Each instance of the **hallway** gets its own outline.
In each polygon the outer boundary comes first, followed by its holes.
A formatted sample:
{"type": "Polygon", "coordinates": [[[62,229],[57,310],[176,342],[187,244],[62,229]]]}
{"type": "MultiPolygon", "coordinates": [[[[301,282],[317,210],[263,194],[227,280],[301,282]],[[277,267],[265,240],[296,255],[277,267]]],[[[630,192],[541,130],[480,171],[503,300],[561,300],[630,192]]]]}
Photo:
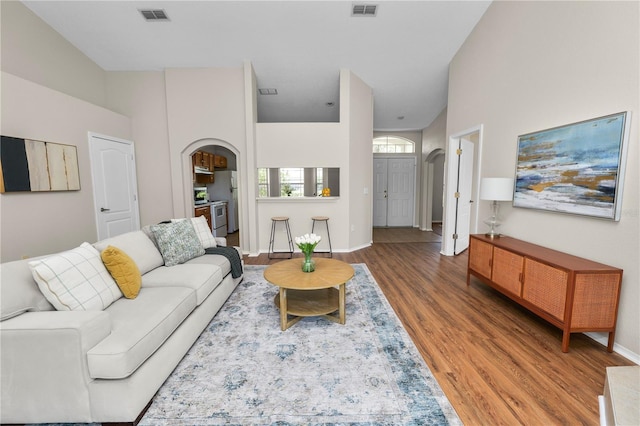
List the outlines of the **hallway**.
{"type": "Polygon", "coordinates": [[[373,228],[373,243],[417,243],[421,242],[432,243],[436,243],[440,244],[442,240],[442,223],[433,223],[433,231],[423,231],[417,228],[401,227],[379,228],[373,228]]]}

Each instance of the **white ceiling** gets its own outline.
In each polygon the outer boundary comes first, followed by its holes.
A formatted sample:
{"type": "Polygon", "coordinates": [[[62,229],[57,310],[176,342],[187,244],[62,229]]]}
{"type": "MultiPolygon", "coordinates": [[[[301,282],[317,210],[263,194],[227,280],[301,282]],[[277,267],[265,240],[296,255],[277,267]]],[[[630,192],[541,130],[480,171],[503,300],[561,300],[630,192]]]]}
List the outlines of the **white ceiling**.
{"type": "Polygon", "coordinates": [[[379,130],[417,130],[427,127],[447,104],[448,64],[489,5],[491,1],[374,1],[362,2],[340,1],[49,1],[22,1],[26,6],[106,71],[162,70],[166,68],[241,67],[246,60],[253,64],[259,88],[277,88],[277,96],[258,96],[258,121],[263,122],[311,122],[338,121],[339,103],[339,69],[350,69],[374,90],[374,129],[379,130]],[[170,22],[146,22],[138,9],[165,9],[170,22]],[[351,17],[351,8],[356,4],[378,4],[376,17],[351,17]],[[336,106],[328,107],[326,102],[334,102],[336,106]]]}

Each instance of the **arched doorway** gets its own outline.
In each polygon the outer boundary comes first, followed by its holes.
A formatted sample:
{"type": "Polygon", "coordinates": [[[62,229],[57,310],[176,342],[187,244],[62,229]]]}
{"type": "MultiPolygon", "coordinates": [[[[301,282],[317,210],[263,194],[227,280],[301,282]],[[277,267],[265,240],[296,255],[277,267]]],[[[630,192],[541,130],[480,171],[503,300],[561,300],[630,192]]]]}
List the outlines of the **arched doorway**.
{"type": "Polygon", "coordinates": [[[195,204],[192,196],[194,187],[206,187],[210,201],[227,202],[226,212],[228,229],[227,244],[241,247],[240,229],[242,205],[241,197],[242,187],[239,183],[243,181],[242,172],[240,166],[240,156],[238,150],[228,142],[218,139],[208,138],[196,141],[186,147],[183,152],[183,164],[187,164],[189,172],[184,174],[183,184],[185,189],[185,194],[189,194],[189,198],[185,200],[185,210],[190,213],[187,217],[193,216],[195,212],[195,204]],[[197,151],[208,153],[213,156],[225,157],[227,167],[214,167],[212,181],[196,182],[192,166],[192,158],[197,151]]]}
{"type": "Polygon", "coordinates": [[[433,222],[442,223],[443,219],[443,195],[445,150],[438,148],[428,154],[425,163],[425,169],[423,185],[425,192],[423,208],[423,230],[429,231],[433,231],[433,222]]]}

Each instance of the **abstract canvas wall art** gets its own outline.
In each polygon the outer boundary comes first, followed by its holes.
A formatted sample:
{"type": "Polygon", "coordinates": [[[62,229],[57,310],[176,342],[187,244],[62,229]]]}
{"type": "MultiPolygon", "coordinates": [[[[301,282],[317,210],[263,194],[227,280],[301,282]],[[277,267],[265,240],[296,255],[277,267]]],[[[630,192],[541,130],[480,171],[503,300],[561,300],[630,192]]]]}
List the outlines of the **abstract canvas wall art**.
{"type": "Polygon", "coordinates": [[[80,190],[80,184],[76,146],[17,138],[5,136],[1,136],[0,143],[0,193],[11,192],[18,192],[67,191],[80,190]]]}
{"type": "Polygon", "coordinates": [[[626,142],[629,130],[629,115],[626,111],[606,116],[522,135],[518,137],[517,163],[513,205],[520,207],[583,215],[619,221],[626,154],[626,142]]]}

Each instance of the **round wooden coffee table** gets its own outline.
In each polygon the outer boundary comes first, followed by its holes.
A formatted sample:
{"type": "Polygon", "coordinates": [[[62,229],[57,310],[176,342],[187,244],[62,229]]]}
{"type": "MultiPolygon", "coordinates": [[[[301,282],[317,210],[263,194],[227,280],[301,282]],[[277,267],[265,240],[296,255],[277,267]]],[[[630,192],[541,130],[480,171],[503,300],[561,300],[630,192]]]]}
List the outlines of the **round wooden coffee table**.
{"type": "Polygon", "coordinates": [[[316,265],[314,272],[304,273],[301,268],[303,258],[295,258],[278,262],[266,268],[263,275],[268,282],[279,287],[279,293],[275,298],[275,303],[280,310],[281,327],[283,331],[299,321],[302,317],[311,316],[322,316],[334,322],[345,324],[345,304],[346,284],[354,275],[354,268],[347,263],[332,258],[314,258],[316,265]],[[338,316],[329,315],[335,311],[339,311],[338,316]],[[295,316],[290,321],[288,315],[295,316]]]}

